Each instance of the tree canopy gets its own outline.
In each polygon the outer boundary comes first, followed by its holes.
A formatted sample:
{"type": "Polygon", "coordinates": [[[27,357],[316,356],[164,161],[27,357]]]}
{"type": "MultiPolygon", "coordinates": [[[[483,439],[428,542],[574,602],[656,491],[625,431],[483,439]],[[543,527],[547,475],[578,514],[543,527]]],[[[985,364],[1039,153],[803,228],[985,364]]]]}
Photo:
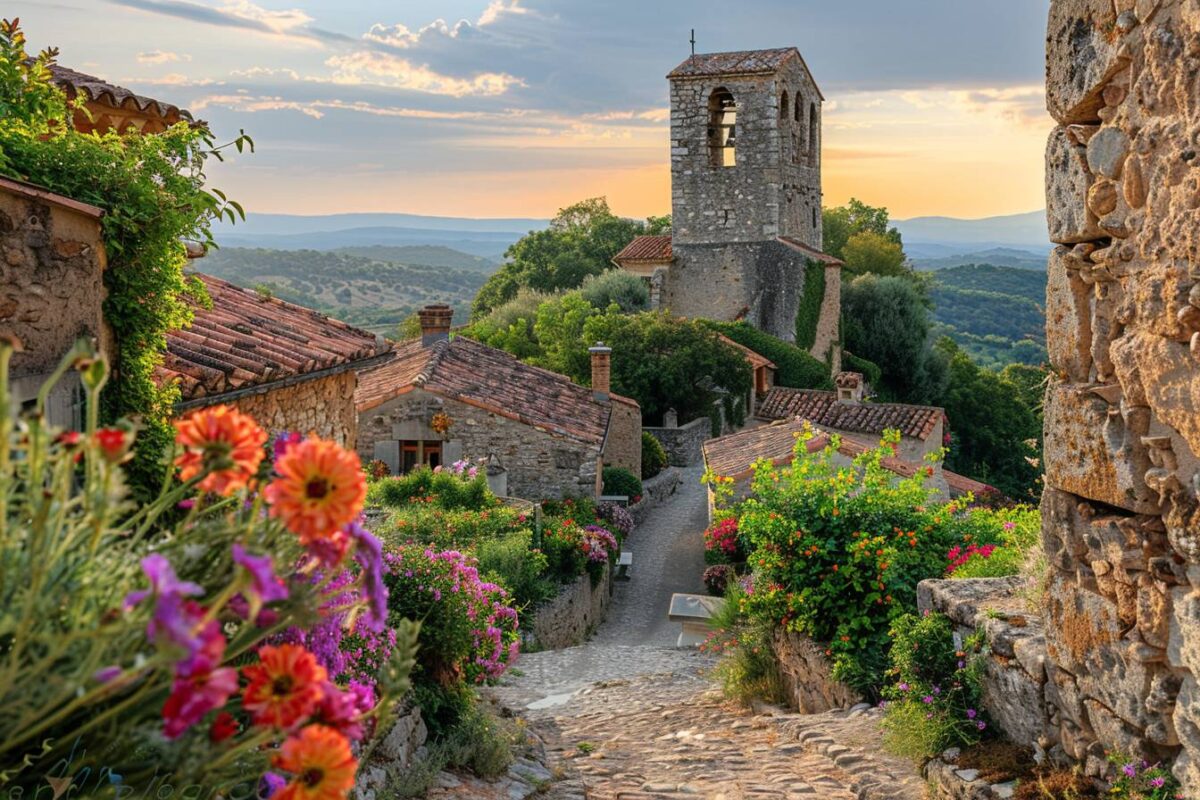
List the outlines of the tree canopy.
{"type": "Polygon", "coordinates": [[[478,318],[511,299],[523,288],[546,292],[578,288],[588,276],[597,275],[613,268],[611,259],[635,237],[647,232],[662,233],[670,230],[670,217],[652,217],[646,222],[619,217],[612,213],[605,198],[591,198],[561,209],[546,229],[531,232],[512,245],[505,253],[506,262],[487,281],[476,296],[472,309],[473,318],[478,318]]]}
{"type": "Polygon", "coordinates": [[[886,208],[869,206],[855,198],[851,198],[845,206],[824,209],[822,214],[823,230],[823,248],[826,253],[845,260],[845,249],[851,238],[858,234],[871,233],[902,247],[901,233],[894,227],[889,227],[889,215],[886,208]]]}

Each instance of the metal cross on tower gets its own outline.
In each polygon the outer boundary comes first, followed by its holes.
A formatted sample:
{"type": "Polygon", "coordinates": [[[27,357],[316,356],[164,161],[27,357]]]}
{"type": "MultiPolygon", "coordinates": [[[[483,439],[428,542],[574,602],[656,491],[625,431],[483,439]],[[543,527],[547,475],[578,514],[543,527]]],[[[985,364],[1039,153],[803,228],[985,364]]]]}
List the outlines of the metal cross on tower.
{"type": "Polygon", "coordinates": [[[695,46],[696,42],[695,35],[695,30],[691,28],[690,46],[691,44],[691,55],[694,59],[695,53],[695,46]]]}

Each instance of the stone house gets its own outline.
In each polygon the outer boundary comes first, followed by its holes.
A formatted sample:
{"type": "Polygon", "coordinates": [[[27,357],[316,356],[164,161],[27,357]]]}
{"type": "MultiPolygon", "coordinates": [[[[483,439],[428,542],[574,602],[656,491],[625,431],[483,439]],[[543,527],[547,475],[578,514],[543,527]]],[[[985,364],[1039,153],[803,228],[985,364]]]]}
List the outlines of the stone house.
{"type": "Polygon", "coordinates": [[[898,457],[904,460],[921,463],[927,455],[937,453],[944,445],[946,414],[942,408],[906,404],[865,402],[862,397],[863,379],[860,373],[842,372],[836,378],[837,391],[830,391],[773,387],[758,408],[756,416],[763,421],[803,418],[821,429],[839,433],[873,445],[887,429],[896,429],[901,435],[898,457]]]}
{"type": "MultiPolygon", "coordinates": [[[[740,499],[749,496],[755,464],[764,460],[777,467],[791,464],[795,455],[794,449],[797,439],[811,429],[815,435],[806,442],[807,452],[812,453],[822,450],[830,444],[831,432],[814,426],[803,418],[791,418],[769,423],[706,441],[703,446],[705,468],[720,476],[734,478],[734,496],[740,499]]],[[[896,475],[897,480],[911,477],[921,470],[932,469],[926,484],[937,491],[937,497],[944,500],[961,496],[969,492],[977,496],[994,493],[995,488],[922,461],[913,461],[898,457],[889,457],[882,460],[882,466],[896,475]]],[[[850,466],[854,459],[876,446],[878,442],[868,442],[840,434],[840,443],[832,462],[839,467],[850,466]]],[[[712,507],[712,498],[710,490],[710,512],[712,507]]]]}
{"type": "Polygon", "coordinates": [[[358,383],[357,371],[375,366],[388,357],[390,346],[369,333],[319,313],[207,275],[199,275],[212,301],[212,307],[193,306],[194,320],[190,326],[168,333],[166,355],[157,375],[160,381],[177,383],[181,392],[177,413],[224,402],[250,414],[270,433],[313,433],[353,449],[357,442],[357,414],[353,400],[358,383]]]}
{"type": "Polygon", "coordinates": [[[781,49],[693,55],[669,73],[671,100],[672,235],[638,237],[614,258],[615,264],[646,279],[655,305],[687,317],[727,321],[741,319],[782,340],[793,341],[809,268],[823,270],[824,294],[812,352],[817,358],[837,360],[841,262],[821,252],[821,194],[820,109],[823,98],[798,49],[781,49]]]}
{"type": "MultiPolygon", "coordinates": [[[[41,385],[79,338],[89,340],[107,355],[112,350],[111,333],[103,317],[102,306],[105,295],[103,276],[107,263],[101,228],[102,210],[30,184],[0,177],[0,334],[16,338],[21,347],[10,362],[10,389],[17,407],[32,405],[41,385]]],[[[78,428],[82,422],[83,392],[75,373],[70,373],[59,382],[49,396],[47,412],[51,424],[78,428]]]]}
{"type": "Polygon", "coordinates": [[[355,396],[359,417],[358,451],[363,460],[381,459],[395,475],[421,464],[436,466],[460,460],[487,461],[491,470],[504,470],[508,495],[533,500],[574,495],[599,495],[602,466],[619,466],[641,474],[641,412],[637,402],[610,392],[610,348],[592,347],[592,388],[579,386],[564,376],[523,363],[509,353],[461,336],[449,339],[452,313],[448,306],[429,306],[420,312],[422,338],[397,345],[383,365],[363,373],[355,396]]]}

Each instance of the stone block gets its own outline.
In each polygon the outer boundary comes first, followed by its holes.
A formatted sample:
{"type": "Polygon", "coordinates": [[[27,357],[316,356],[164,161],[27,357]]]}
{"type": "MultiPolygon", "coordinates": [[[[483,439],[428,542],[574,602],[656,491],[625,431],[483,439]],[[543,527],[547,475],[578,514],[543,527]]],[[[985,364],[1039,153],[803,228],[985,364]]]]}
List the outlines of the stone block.
{"type": "Polygon", "coordinates": [[[1023,669],[1005,664],[995,657],[988,657],[982,680],[983,692],[983,704],[988,713],[1013,742],[1023,746],[1033,747],[1044,734],[1049,722],[1049,714],[1042,689],[1023,669]]]}
{"type": "Polygon", "coordinates": [[[1104,238],[1107,234],[1100,228],[1098,217],[1087,207],[1087,197],[1094,178],[1086,164],[1086,149],[1072,141],[1065,128],[1059,127],[1052,132],[1047,143],[1046,156],[1046,210],[1050,241],[1062,244],[1087,242],[1104,238]]]}
{"type": "MultiPolygon", "coordinates": [[[[1200,369],[1185,344],[1149,334],[1137,334],[1132,339],[1132,344],[1121,352],[1130,354],[1136,368],[1136,378],[1141,382],[1146,398],[1155,418],[1175,430],[1187,444],[1193,455],[1200,454],[1200,369]]],[[[1133,381],[1133,370],[1124,358],[1116,362],[1119,376],[1128,374],[1133,381]]]]}
{"type": "Polygon", "coordinates": [[[1200,674],[1200,594],[1191,587],[1176,587],[1171,590],[1171,611],[1169,623],[1167,651],[1168,664],[1172,667],[1186,669],[1194,674],[1200,674]]]}
{"type": "Polygon", "coordinates": [[[1047,347],[1050,363],[1074,382],[1087,383],[1093,363],[1090,348],[1092,343],[1091,310],[1092,289],[1081,279],[1078,269],[1067,269],[1069,248],[1059,246],[1051,253],[1047,268],[1046,321],[1047,347]]]}
{"type": "Polygon", "coordinates": [[[1123,65],[1118,53],[1116,14],[1111,0],[1057,0],[1051,3],[1047,29],[1047,110],[1060,124],[1089,123],[1099,120],[1099,111],[1104,105],[1102,93],[1106,83],[1123,65]]]}

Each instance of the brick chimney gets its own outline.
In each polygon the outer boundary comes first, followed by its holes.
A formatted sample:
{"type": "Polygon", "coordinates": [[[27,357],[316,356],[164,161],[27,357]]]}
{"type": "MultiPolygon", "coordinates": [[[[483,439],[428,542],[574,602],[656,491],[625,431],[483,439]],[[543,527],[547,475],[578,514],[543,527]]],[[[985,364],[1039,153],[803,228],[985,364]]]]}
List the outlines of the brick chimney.
{"type": "Polygon", "coordinates": [[[611,357],[612,349],[600,342],[590,348],[593,397],[599,402],[608,402],[610,398],[611,370],[611,357]]]}
{"type": "Polygon", "coordinates": [[[448,339],[453,317],[453,310],[447,304],[430,304],[419,310],[418,315],[421,331],[422,346],[430,346],[436,342],[448,339]]]}
{"type": "Polygon", "coordinates": [[[857,372],[841,372],[835,377],[834,381],[836,388],[838,402],[854,405],[861,404],[863,397],[864,376],[857,372]]]}

